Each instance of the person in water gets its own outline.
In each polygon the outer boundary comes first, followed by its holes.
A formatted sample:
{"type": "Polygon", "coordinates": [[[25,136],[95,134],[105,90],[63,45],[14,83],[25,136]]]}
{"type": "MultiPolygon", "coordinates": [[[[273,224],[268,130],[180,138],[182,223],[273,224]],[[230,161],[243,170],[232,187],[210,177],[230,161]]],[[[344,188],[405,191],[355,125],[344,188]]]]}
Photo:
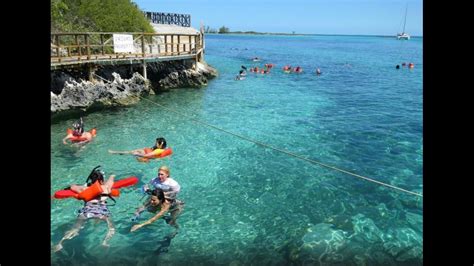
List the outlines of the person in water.
{"type": "Polygon", "coordinates": [[[239,72],[239,73],[235,78],[235,80],[241,80],[245,79],[246,75],[246,71],[243,69],[242,68],[239,72]]]}
{"type": "Polygon", "coordinates": [[[400,69],[400,65],[397,64],[396,67],[396,69],[400,69]]]}
{"type": "Polygon", "coordinates": [[[169,176],[170,171],[169,168],[165,166],[161,166],[158,171],[158,176],[154,178],[146,185],[141,189],[146,193],[151,195],[148,202],[143,206],[137,209],[135,213],[134,220],[136,220],[143,211],[146,210],[153,212],[160,210],[155,216],[143,223],[135,225],[131,228],[131,232],[132,232],[146,225],[150,224],[168,212],[171,212],[171,217],[168,223],[173,226],[178,227],[176,219],[182,211],[185,203],[177,199],[177,196],[180,191],[180,184],[169,176]]]}
{"type": "Polygon", "coordinates": [[[146,148],[138,149],[127,151],[117,151],[109,150],[109,153],[120,154],[131,154],[140,157],[148,158],[152,158],[157,155],[161,154],[167,147],[167,143],[164,137],[157,137],[156,140],[155,145],[150,148],[146,148]]]}
{"type": "Polygon", "coordinates": [[[320,69],[321,68],[317,68],[316,73],[317,75],[321,75],[322,73],[320,69]]]}
{"type": "Polygon", "coordinates": [[[62,140],[63,144],[68,144],[66,140],[71,140],[80,137],[85,140],[83,140],[75,143],[78,144],[84,144],[91,141],[93,137],[92,133],[90,132],[84,131],[84,123],[82,118],[82,116],[78,122],[73,123],[73,129],[71,133],[69,134],[62,140]]]}
{"type": "Polygon", "coordinates": [[[156,188],[147,192],[150,196],[146,203],[135,211],[132,221],[137,221],[137,220],[142,212],[147,211],[152,213],[156,213],[153,217],[142,223],[136,224],[132,226],[130,232],[133,232],[141,228],[146,225],[150,224],[162,217],[166,218],[167,223],[174,227],[178,228],[178,224],[176,222],[177,217],[181,213],[184,208],[184,202],[177,199],[171,200],[166,198],[162,189],[156,188]],[[171,217],[164,217],[164,215],[169,212],[171,215],[171,217]]]}
{"type": "Polygon", "coordinates": [[[115,175],[110,175],[107,181],[104,183],[104,172],[98,169],[101,166],[97,166],[92,171],[88,177],[85,185],[71,185],[69,189],[81,195],[86,193],[86,189],[91,198],[87,202],[84,198],[85,203],[83,208],[79,210],[76,222],[72,229],[66,232],[62,239],[60,241],[53,249],[54,252],[60,251],[63,247],[62,243],[66,240],[71,239],[78,235],[79,231],[87,220],[92,219],[101,220],[107,222],[108,230],[102,243],[103,246],[108,247],[108,242],[115,232],[115,228],[110,218],[111,214],[108,208],[107,202],[106,200],[110,198],[115,202],[115,201],[110,195],[114,181],[115,175]],[[98,185],[95,185],[97,181],[98,185]],[[99,185],[100,189],[97,189],[99,185]]]}

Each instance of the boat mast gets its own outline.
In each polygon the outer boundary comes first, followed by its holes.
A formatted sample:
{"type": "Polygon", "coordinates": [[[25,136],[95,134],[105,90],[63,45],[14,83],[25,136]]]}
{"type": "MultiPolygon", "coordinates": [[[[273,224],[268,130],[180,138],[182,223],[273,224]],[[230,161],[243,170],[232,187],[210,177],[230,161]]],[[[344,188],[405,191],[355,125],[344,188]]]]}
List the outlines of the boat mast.
{"type": "Polygon", "coordinates": [[[406,21],[407,13],[407,9],[408,3],[406,6],[406,10],[405,14],[404,23],[402,34],[406,33],[405,32],[406,21]]]}

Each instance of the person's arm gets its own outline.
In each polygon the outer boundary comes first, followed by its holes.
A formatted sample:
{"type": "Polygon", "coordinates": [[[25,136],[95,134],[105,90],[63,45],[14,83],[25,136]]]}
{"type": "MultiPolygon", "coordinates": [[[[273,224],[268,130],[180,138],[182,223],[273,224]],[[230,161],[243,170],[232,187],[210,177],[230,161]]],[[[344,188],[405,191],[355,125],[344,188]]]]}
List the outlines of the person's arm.
{"type": "Polygon", "coordinates": [[[69,144],[65,141],[72,137],[72,134],[68,134],[65,138],[64,137],[62,141],[63,143],[64,144],[69,144]]]}
{"type": "Polygon", "coordinates": [[[145,211],[146,207],[147,207],[148,203],[147,204],[140,206],[135,212],[131,220],[132,220],[132,222],[136,221],[139,217],[142,212],[145,211]]]}
{"type": "Polygon", "coordinates": [[[139,229],[144,226],[152,223],[156,220],[163,216],[169,209],[170,207],[170,203],[166,201],[162,204],[160,212],[145,222],[144,223],[133,225],[130,231],[131,232],[133,232],[139,229]]]}

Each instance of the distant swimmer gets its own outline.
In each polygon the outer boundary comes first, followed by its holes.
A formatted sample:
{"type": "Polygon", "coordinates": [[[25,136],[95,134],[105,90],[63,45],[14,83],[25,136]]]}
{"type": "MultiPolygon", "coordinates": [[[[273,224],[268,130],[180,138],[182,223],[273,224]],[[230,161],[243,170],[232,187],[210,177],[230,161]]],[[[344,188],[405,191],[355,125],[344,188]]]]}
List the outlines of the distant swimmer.
{"type": "Polygon", "coordinates": [[[252,61],[256,62],[260,61],[260,58],[259,57],[255,57],[251,59],[253,60],[252,61]]]}
{"type": "Polygon", "coordinates": [[[303,72],[303,69],[299,66],[296,67],[292,70],[294,71],[292,72],[299,73],[303,72]]]}
{"type": "Polygon", "coordinates": [[[396,67],[396,69],[400,69],[400,65],[397,64],[396,67]]]}
{"type": "Polygon", "coordinates": [[[405,67],[406,65],[406,63],[404,61],[402,64],[402,67],[405,67]]]}
{"type": "Polygon", "coordinates": [[[317,67],[316,73],[317,75],[321,75],[322,73],[320,69],[318,68],[317,67]]]}
{"type": "Polygon", "coordinates": [[[409,63],[408,67],[410,68],[414,68],[414,63],[409,63]]]}

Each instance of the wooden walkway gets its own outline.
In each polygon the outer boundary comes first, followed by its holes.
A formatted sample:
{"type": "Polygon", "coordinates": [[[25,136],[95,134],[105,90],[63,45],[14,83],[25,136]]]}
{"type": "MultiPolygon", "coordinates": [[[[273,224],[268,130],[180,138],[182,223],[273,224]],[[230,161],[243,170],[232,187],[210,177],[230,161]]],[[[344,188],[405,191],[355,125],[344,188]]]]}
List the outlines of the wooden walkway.
{"type": "Polygon", "coordinates": [[[148,33],[119,33],[105,32],[97,33],[90,32],[86,33],[51,33],[51,70],[67,67],[79,67],[85,64],[94,65],[103,65],[132,64],[143,63],[146,69],[146,62],[170,61],[174,60],[193,59],[200,62],[203,58],[204,42],[202,33],[190,34],[170,34],[148,33]],[[129,48],[133,50],[125,53],[119,53],[115,52],[118,44],[114,44],[114,36],[116,34],[132,36],[133,42],[133,47],[129,48]]]}

